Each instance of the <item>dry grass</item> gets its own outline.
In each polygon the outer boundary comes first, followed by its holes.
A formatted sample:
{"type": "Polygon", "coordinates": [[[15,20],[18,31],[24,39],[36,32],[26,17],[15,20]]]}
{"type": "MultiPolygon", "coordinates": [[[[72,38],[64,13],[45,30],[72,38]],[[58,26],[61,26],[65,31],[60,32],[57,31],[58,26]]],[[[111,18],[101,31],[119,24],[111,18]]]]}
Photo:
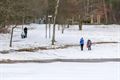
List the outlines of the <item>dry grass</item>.
{"type": "Polygon", "coordinates": [[[0,28],[0,33],[9,33],[9,32],[8,28],[0,28]]]}
{"type": "Polygon", "coordinates": [[[4,63],[8,64],[19,63],[48,63],[61,62],[70,62],[83,63],[97,63],[110,62],[120,62],[120,58],[108,58],[110,59],[106,58],[103,58],[99,59],[50,59],[36,60],[14,60],[6,59],[0,60],[0,64],[6,64],[4,63]]]}

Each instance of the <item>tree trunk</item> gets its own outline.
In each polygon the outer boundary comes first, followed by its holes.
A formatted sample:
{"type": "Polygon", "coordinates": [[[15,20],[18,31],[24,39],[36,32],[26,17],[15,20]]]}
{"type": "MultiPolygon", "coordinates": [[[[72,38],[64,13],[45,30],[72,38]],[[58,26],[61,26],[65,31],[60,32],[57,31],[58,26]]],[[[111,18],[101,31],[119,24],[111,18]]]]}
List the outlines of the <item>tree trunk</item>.
{"type": "Polygon", "coordinates": [[[79,16],[79,30],[82,30],[82,23],[80,15],[79,16]]]}
{"type": "Polygon", "coordinates": [[[105,19],[106,19],[105,23],[108,24],[108,17],[107,13],[106,4],[105,0],[103,0],[104,8],[105,19]]]}
{"type": "Polygon", "coordinates": [[[46,18],[45,23],[46,25],[45,29],[46,27],[45,32],[46,35],[45,36],[47,39],[47,32],[48,20],[48,14],[46,14],[46,18]]]}
{"type": "Polygon", "coordinates": [[[100,15],[97,15],[97,24],[100,24],[101,23],[101,19],[100,15]]]}
{"type": "Polygon", "coordinates": [[[12,29],[10,41],[10,45],[8,46],[12,47],[12,45],[13,33],[14,28],[17,28],[16,27],[18,25],[14,25],[16,26],[14,27],[12,27],[12,29]]]}
{"type": "Polygon", "coordinates": [[[93,17],[95,16],[91,15],[91,24],[95,23],[94,22],[93,17]]]}
{"type": "Polygon", "coordinates": [[[51,38],[51,24],[49,20],[49,38],[51,38]]]}
{"type": "Polygon", "coordinates": [[[64,32],[65,25],[63,24],[62,24],[62,35],[64,32]]]}
{"type": "Polygon", "coordinates": [[[112,17],[113,21],[111,22],[116,23],[117,21],[115,15],[113,11],[114,11],[112,7],[112,3],[110,1],[110,6],[112,17]]]}
{"type": "Polygon", "coordinates": [[[53,32],[52,41],[52,45],[56,44],[55,43],[55,31],[56,19],[57,17],[59,4],[60,0],[57,0],[57,5],[55,11],[54,21],[53,28],[53,32]]]}

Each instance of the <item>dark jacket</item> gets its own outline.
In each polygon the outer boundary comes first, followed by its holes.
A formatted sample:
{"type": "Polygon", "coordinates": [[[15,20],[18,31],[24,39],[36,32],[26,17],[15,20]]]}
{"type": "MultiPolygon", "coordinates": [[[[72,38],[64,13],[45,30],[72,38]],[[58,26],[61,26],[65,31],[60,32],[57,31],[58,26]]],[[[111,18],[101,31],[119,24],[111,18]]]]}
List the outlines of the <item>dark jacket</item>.
{"type": "Polygon", "coordinates": [[[92,44],[91,40],[88,40],[87,43],[87,47],[90,47],[92,44]]]}
{"type": "Polygon", "coordinates": [[[27,27],[25,27],[24,30],[25,33],[27,33],[27,27]]]}

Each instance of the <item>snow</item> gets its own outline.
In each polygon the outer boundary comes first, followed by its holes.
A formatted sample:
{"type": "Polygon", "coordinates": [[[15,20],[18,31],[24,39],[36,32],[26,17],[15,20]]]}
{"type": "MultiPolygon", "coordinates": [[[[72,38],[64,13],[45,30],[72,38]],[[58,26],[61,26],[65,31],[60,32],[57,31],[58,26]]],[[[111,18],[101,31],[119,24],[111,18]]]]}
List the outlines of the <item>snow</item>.
{"type": "Polygon", "coordinates": [[[91,50],[93,51],[89,51],[86,49],[82,52],[80,49],[80,47],[73,47],[65,49],[61,49],[49,50],[45,50],[41,51],[41,50],[34,52],[14,52],[7,54],[0,54],[0,58],[3,59],[19,60],[33,60],[48,59],[52,59],[56,58],[65,59],[87,59],[102,58],[120,58],[120,56],[119,51],[116,44],[112,44],[112,45],[113,46],[109,47],[111,45],[106,45],[103,44],[99,45],[92,46],[95,47],[91,50]],[[102,47],[104,48],[101,48],[102,47]]]}
{"type": "MultiPolygon", "coordinates": [[[[78,26],[76,25],[70,26],[70,28],[69,29],[65,28],[64,34],[61,33],[61,28],[59,31],[56,27],[56,44],[54,47],[62,47],[66,45],[74,45],[65,48],[53,49],[49,49],[54,46],[51,46],[51,37],[50,39],[48,34],[48,38],[45,38],[45,25],[43,24],[31,24],[29,25],[23,25],[27,27],[28,27],[28,38],[22,40],[20,34],[21,36],[22,29],[20,24],[14,31],[13,40],[13,47],[9,47],[10,38],[10,34],[0,34],[0,61],[8,59],[13,60],[35,60],[56,59],[101,59],[120,58],[120,25],[83,25],[83,30],[81,31],[78,30],[78,26]],[[84,50],[82,51],[80,50],[79,43],[79,39],[84,36],[85,41],[85,45],[86,43],[87,39],[91,39],[93,43],[98,42],[116,42],[118,43],[97,44],[93,44],[92,46],[92,50],[90,51],[87,50],[86,46],[84,46],[84,50]],[[48,48],[48,50],[43,50],[29,51],[31,52],[25,51],[14,51],[16,50],[23,49],[36,48],[38,47],[44,47],[48,48]],[[5,51],[7,53],[1,53],[5,51]]],[[[10,64],[0,64],[0,80],[120,80],[120,62],[116,62],[90,63],[82,63],[78,62],[74,63],[62,62],[55,62],[53,63],[28,63],[22,64],[24,63],[10,64]]],[[[52,34],[52,29],[51,31],[51,36],[52,34]]]]}
{"type": "MultiPolygon", "coordinates": [[[[20,37],[22,30],[21,25],[17,27],[14,31],[13,40],[13,47],[11,48],[9,47],[10,35],[11,34],[0,34],[0,52],[2,51],[10,51],[9,54],[2,54],[0,53],[0,60],[6,59],[19,60],[28,60],[47,59],[54,59],[58,58],[65,59],[82,59],[105,58],[120,58],[120,43],[101,44],[92,45],[92,51],[88,51],[86,47],[87,46],[84,46],[84,51],[81,51],[79,46],[72,46],[67,48],[61,49],[40,50],[33,52],[29,52],[21,51],[23,52],[13,51],[15,50],[27,48],[42,47],[52,48],[51,47],[51,38],[45,38],[45,25],[43,24],[32,24],[28,25],[23,25],[27,27],[28,27],[28,38],[24,39],[21,39],[21,35],[20,37]]],[[[94,42],[120,42],[120,25],[83,25],[83,30],[81,31],[78,30],[78,26],[76,25],[74,25],[69,28],[70,29],[65,28],[64,34],[61,33],[61,30],[58,30],[56,26],[56,46],[61,47],[59,46],[70,45],[79,45],[79,39],[82,37],[84,37],[85,41],[85,45],[87,40],[87,39],[91,39],[93,43],[94,42]]],[[[51,36],[52,34],[52,29],[51,31],[51,36]]]]}
{"type": "MultiPolygon", "coordinates": [[[[79,31],[77,26],[71,26],[70,29],[65,29],[65,30],[64,34],[61,34],[61,29],[59,32],[56,27],[56,37],[57,43],[62,45],[69,44],[79,44],[79,40],[82,35],[86,40],[89,38],[94,41],[96,42],[99,41],[115,41],[120,42],[120,36],[119,38],[120,30],[120,26],[116,25],[111,25],[113,26],[107,25],[109,26],[105,25],[83,25],[83,31],[79,31]]],[[[49,46],[51,43],[51,38],[49,39],[48,37],[46,40],[45,35],[45,25],[33,24],[29,25],[30,26],[26,25],[23,26],[27,26],[29,30],[28,31],[28,38],[26,39],[22,39],[21,40],[20,35],[22,31],[21,26],[17,26],[19,27],[15,29],[13,40],[13,48],[21,48],[30,47],[34,45],[35,46],[44,46],[42,45],[49,46]]],[[[0,45],[1,47],[0,50],[2,50],[1,48],[5,47],[8,47],[6,48],[4,49],[8,49],[9,43],[10,35],[4,35],[4,37],[0,36],[1,37],[0,39],[0,43],[1,43],[0,45]]]]}
{"type": "Polygon", "coordinates": [[[120,80],[120,63],[57,63],[41,64],[36,64],[32,63],[30,64],[0,64],[0,79],[3,80],[120,80]]]}

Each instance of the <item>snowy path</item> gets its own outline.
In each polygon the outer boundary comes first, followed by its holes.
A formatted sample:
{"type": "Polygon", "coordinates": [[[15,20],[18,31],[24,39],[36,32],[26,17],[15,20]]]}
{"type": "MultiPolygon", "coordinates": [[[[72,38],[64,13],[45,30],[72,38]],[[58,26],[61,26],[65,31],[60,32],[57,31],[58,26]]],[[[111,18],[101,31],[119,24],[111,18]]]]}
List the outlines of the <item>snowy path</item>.
{"type": "MultiPolygon", "coordinates": [[[[51,47],[46,46],[42,47],[37,47],[27,48],[17,49],[13,49],[0,51],[1,54],[7,54],[13,52],[26,52],[24,51],[29,52],[35,52],[41,50],[49,50],[60,49],[64,49],[74,47],[80,47],[80,45],[75,44],[73,45],[64,45],[60,46],[62,45],[51,47]]],[[[119,46],[120,42],[95,42],[93,43],[92,44],[92,45],[103,44],[118,44],[119,46]]]]}
{"type": "Polygon", "coordinates": [[[0,64],[0,80],[120,80],[120,63],[55,63],[41,64],[37,64],[34,63],[30,64],[0,64]]]}
{"type": "Polygon", "coordinates": [[[57,49],[45,50],[41,50],[30,52],[25,51],[21,52],[12,51],[8,54],[0,54],[0,60],[10,59],[11,60],[36,60],[51,59],[57,59],[55,58],[62,59],[94,59],[109,58],[120,58],[120,52],[119,54],[120,50],[117,48],[119,48],[118,44],[109,44],[103,45],[105,44],[102,44],[98,45],[94,45],[92,49],[92,51],[89,51],[86,49],[85,48],[83,52],[82,50],[81,52],[80,47],[71,47],[63,49],[57,49]]]}

